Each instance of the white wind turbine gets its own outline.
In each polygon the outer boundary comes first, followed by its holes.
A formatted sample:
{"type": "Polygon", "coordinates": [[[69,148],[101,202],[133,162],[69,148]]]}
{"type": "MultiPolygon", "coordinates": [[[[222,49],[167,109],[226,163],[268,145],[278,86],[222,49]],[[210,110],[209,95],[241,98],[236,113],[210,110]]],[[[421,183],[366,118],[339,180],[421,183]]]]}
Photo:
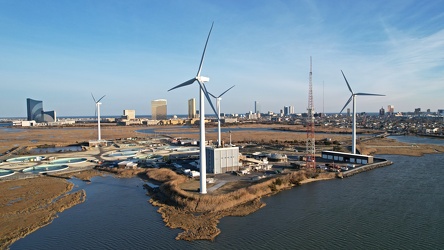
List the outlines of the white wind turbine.
{"type": "Polygon", "coordinates": [[[199,103],[200,123],[200,194],[207,194],[206,185],[206,163],[205,140],[205,114],[204,107],[205,97],[206,97],[216,115],[217,113],[212,103],[207,90],[204,83],[209,81],[209,78],[204,76],[200,76],[207,46],[208,42],[214,23],[213,22],[208,35],[202,55],[198,71],[195,77],[168,90],[168,91],[185,86],[190,85],[197,81],[200,86],[199,89],[199,95],[200,99],[199,103]]]}
{"type": "Polygon", "coordinates": [[[216,105],[218,121],[218,147],[222,146],[221,145],[221,129],[220,108],[220,102],[222,98],[221,97],[227,92],[235,86],[234,84],[233,86],[228,89],[218,96],[217,97],[210,93],[208,94],[210,95],[216,99],[216,105]]]}
{"type": "Polygon", "coordinates": [[[96,100],[91,92],[91,95],[96,105],[97,120],[98,124],[98,141],[101,141],[101,137],[100,120],[100,105],[103,104],[99,102],[105,97],[105,95],[101,97],[101,98],[96,101],[96,100]]]}
{"type": "Polygon", "coordinates": [[[386,96],[384,95],[379,94],[363,93],[354,93],[351,88],[342,70],[341,71],[341,72],[344,78],[350,92],[351,92],[351,96],[350,97],[344,106],[341,110],[340,113],[342,113],[342,112],[349,103],[353,100],[353,116],[352,135],[352,153],[355,154],[356,154],[356,96],[360,95],[375,96],[386,96]]]}

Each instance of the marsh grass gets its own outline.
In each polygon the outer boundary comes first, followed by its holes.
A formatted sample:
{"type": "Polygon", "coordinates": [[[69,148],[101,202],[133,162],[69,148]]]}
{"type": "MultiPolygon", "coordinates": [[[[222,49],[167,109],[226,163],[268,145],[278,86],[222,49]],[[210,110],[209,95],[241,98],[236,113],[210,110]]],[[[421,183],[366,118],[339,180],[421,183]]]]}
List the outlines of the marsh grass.
{"type": "Polygon", "coordinates": [[[228,193],[215,195],[209,194],[204,195],[186,191],[180,188],[180,184],[189,181],[187,177],[177,174],[169,169],[150,169],[146,172],[149,178],[164,183],[160,186],[160,190],[164,197],[168,197],[170,205],[172,203],[187,211],[199,213],[214,212],[225,210],[253,201],[259,198],[264,197],[299,184],[302,181],[308,178],[321,176],[313,171],[305,170],[293,172],[274,178],[255,183],[249,186],[238,189],[228,193]]]}

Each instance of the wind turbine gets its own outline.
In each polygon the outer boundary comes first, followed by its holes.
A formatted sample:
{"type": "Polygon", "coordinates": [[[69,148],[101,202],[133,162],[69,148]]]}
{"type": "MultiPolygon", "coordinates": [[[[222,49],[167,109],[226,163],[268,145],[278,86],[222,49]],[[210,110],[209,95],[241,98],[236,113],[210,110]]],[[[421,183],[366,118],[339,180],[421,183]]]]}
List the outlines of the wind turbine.
{"type": "MultiPolygon", "coordinates": [[[[200,123],[200,194],[207,194],[206,185],[206,163],[205,140],[205,114],[204,107],[205,97],[206,97],[216,115],[217,113],[212,103],[209,95],[204,83],[209,81],[209,77],[201,76],[201,72],[205,55],[206,49],[208,42],[214,23],[213,21],[210,29],[205,45],[202,55],[198,71],[195,77],[172,88],[168,90],[168,91],[185,86],[193,84],[196,80],[199,85],[199,95],[200,99],[199,103],[200,123]]],[[[219,119],[219,115],[217,118],[219,119]]]]}
{"type": "Polygon", "coordinates": [[[340,113],[342,113],[342,112],[349,103],[353,100],[353,118],[352,137],[352,153],[355,154],[356,154],[356,96],[360,95],[375,96],[386,96],[384,95],[379,94],[363,93],[354,93],[351,88],[342,70],[341,71],[341,72],[344,78],[348,88],[351,93],[351,95],[350,97],[344,106],[341,110],[340,113]]]}
{"type": "Polygon", "coordinates": [[[101,141],[101,137],[100,120],[100,105],[103,104],[99,102],[105,97],[105,95],[101,97],[101,98],[96,101],[96,100],[91,92],[91,95],[96,105],[97,120],[98,124],[98,141],[101,141]]]}
{"type": "Polygon", "coordinates": [[[227,92],[235,86],[234,84],[233,86],[228,89],[221,94],[217,97],[210,93],[208,94],[210,95],[216,99],[216,105],[218,121],[218,147],[222,146],[221,145],[221,129],[220,108],[220,102],[222,98],[221,97],[227,92]]]}

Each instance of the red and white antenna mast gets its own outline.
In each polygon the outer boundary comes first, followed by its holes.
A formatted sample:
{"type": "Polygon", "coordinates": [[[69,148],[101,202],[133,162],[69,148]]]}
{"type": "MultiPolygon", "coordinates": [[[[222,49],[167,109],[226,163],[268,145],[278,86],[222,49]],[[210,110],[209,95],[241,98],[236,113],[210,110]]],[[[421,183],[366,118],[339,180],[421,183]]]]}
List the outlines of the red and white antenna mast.
{"type": "Polygon", "coordinates": [[[310,56],[310,63],[309,84],[308,107],[307,111],[308,111],[307,121],[306,123],[307,129],[306,152],[306,167],[309,168],[315,168],[316,166],[315,151],[315,138],[314,125],[315,127],[314,120],[314,107],[313,102],[312,79],[312,59],[310,56]]]}

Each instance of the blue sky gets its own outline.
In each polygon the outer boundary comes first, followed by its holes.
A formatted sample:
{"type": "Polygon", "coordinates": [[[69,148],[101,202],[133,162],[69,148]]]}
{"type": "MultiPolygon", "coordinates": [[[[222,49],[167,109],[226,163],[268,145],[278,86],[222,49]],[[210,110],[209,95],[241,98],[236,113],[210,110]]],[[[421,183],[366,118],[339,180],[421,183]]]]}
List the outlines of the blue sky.
{"type": "MultiPolygon", "coordinates": [[[[142,1],[46,0],[32,1],[0,0],[0,117],[26,116],[26,97],[44,101],[44,110],[56,110],[58,116],[93,115],[95,106],[90,93],[98,96],[107,95],[102,101],[101,111],[102,115],[121,115],[123,109],[135,109],[137,115],[151,114],[151,99],[168,99],[168,114],[187,114],[187,99],[198,98],[198,86],[193,85],[167,92],[171,88],[195,76],[207,34],[213,20],[214,26],[201,75],[211,77],[206,88],[217,96],[231,86],[237,86],[223,96],[221,111],[227,113],[245,113],[254,109],[254,101],[259,101],[263,112],[269,111],[278,112],[285,106],[293,105],[296,112],[306,112],[308,98],[309,59],[313,57],[313,86],[315,111],[339,112],[350,96],[340,71],[343,70],[354,92],[385,93],[386,97],[358,97],[357,112],[375,112],[390,104],[395,106],[395,111],[412,111],[416,108],[436,110],[444,108],[444,0],[412,1],[406,0],[374,1],[315,1],[305,0],[283,1],[270,0],[239,1],[235,0],[213,1],[188,0],[184,1],[142,1]]],[[[207,104],[206,114],[211,110],[207,104]]]]}

